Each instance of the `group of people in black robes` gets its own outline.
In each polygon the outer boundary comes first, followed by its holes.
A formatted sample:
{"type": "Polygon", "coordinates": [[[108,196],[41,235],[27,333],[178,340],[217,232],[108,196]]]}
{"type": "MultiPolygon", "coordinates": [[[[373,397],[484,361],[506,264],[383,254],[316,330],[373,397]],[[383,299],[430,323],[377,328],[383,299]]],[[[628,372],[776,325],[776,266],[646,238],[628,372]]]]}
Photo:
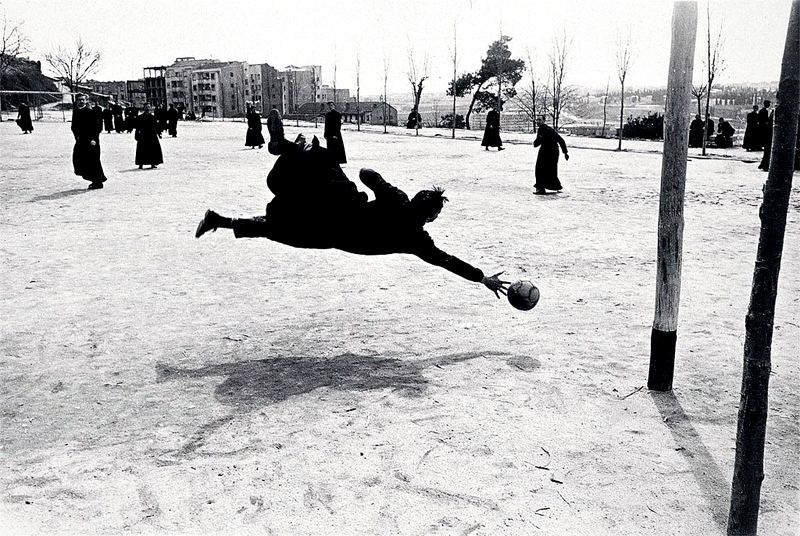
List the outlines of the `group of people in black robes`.
{"type": "Polygon", "coordinates": [[[21,102],[18,109],[18,116],[16,120],[16,123],[23,132],[23,134],[27,134],[32,133],[34,129],[31,116],[30,108],[26,102],[21,102]]]}
{"type": "Polygon", "coordinates": [[[758,105],[753,105],[753,110],[746,115],[746,128],[743,141],[743,148],[747,151],[761,151],[770,147],[771,143],[773,122],[773,111],[770,110],[771,104],[771,100],[763,100],[763,107],[759,110],[758,105]]]}
{"type": "MultiPolygon", "coordinates": [[[[97,104],[89,108],[87,95],[81,93],[76,96],[76,101],[73,112],[71,129],[75,139],[72,158],[74,173],[90,183],[88,189],[100,189],[107,180],[103,170],[100,158],[100,136],[110,109],[111,121],[115,121],[114,111],[110,105],[105,111],[97,104]]],[[[147,102],[142,113],[131,117],[133,124],[130,128],[135,131],[136,148],[135,162],[141,170],[145,165],[155,168],[163,162],[163,155],[159,141],[162,131],[156,118],[152,113],[151,105],[147,102]]]]}

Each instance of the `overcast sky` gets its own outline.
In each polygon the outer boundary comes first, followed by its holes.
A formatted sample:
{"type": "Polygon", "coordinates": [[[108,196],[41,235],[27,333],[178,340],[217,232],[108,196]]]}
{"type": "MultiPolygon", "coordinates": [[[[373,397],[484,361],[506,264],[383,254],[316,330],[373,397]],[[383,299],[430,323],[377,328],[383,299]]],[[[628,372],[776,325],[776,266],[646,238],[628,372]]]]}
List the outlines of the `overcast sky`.
{"type": "MultiPolygon", "coordinates": [[[[142,78],[142,67],[172,64],[176,57],[189,56],[270,64],[280,70],[288,65],[321,64],[323,84],[332,85],[336,65],[336,87],[356,90],[356,57],[360,57],[361,95],[377,95],[383,92],[384,59],[389,61],[388,92],[407,92],[408,51],[411,46],[419,61],[427,54],[430,61],[430,77],[425,91],[444,91],[453,73],[452,55],[455,30],[459,73],[477,69],[489,45],[503,34],[513,37],[510,46],[513,57],[526,58],[529,50],[537,70],[543,73],[554,37],[565,32],[571,43],[567,83],[591,87],[605,87],[607,79],[617,85],[614,57],[615,41],[629,33],[633,44],[633,60],[625,86],[666,86],[673,2],[665,0],[507,0],[201,0],[139,0],[125,3],[108,0],[0,0],[0,9],[11,23],[20,23],[30,42],[31,58],[42,60],[45,53],[59,46],[73,47],[78,37],[102,54],[102,65],[93,78],[100,80],[122,80],[142,78]]],[[[710,0],[713,30],[723,29],[725,70],[719,78],[720,83],[773,81],[778,80],[791,0],[710,0]]],[[[702,78],[702,62],[706,44],[706,0],[698,2],[698,31],[695,79],[702,78]]]]}

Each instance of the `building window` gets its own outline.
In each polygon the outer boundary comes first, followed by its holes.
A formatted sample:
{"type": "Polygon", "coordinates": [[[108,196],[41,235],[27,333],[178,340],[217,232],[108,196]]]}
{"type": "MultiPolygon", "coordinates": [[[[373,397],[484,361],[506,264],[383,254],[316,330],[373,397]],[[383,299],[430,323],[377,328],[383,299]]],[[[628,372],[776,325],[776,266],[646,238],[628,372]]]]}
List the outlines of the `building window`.
{"type": "Polygon", "coordinates": [[[232,72],[229,73],[231,78],[232,77],[234,76],[234,73],[232,72]]]}

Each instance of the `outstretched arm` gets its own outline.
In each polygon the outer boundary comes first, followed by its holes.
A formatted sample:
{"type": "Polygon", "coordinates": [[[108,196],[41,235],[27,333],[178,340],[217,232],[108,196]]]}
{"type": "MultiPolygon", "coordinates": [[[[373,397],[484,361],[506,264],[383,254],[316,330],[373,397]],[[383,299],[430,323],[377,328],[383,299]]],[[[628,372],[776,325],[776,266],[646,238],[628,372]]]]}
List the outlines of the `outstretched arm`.
{"type": "Polygon", "coordinates": [[[505,294],[510,282],[500,280],[499,277],[503,272],[486,277],[480,269],[476,268],[452,255],[449,255],[436,247],[428,236],[424,247],[415,254],[425,261],[431,264],[442,267],[453,273],[473,282],[479,282],[483,284],[493,292],[499,299],[500,293],[505,294]]]}

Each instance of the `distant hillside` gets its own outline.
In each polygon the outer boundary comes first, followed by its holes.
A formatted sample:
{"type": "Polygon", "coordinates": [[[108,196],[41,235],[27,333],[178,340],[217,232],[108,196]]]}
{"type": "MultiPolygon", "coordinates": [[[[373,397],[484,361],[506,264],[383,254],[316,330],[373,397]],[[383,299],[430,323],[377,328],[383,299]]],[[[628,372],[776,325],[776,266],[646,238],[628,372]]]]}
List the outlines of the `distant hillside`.
{"type": "MultiPolygon", "coordinates": [[[[41,74],[41,62],[21,59],[12,65],[9,71],[0,81],[0,87],[4,90],[27,91],[46,91],[57,92],[58,90],[51,79],[41,74]]],[[[2,110],[16,109],[22,99],[34,106],[61,100],[58,96],[36,95],[2,94],[2,110]]]]}

